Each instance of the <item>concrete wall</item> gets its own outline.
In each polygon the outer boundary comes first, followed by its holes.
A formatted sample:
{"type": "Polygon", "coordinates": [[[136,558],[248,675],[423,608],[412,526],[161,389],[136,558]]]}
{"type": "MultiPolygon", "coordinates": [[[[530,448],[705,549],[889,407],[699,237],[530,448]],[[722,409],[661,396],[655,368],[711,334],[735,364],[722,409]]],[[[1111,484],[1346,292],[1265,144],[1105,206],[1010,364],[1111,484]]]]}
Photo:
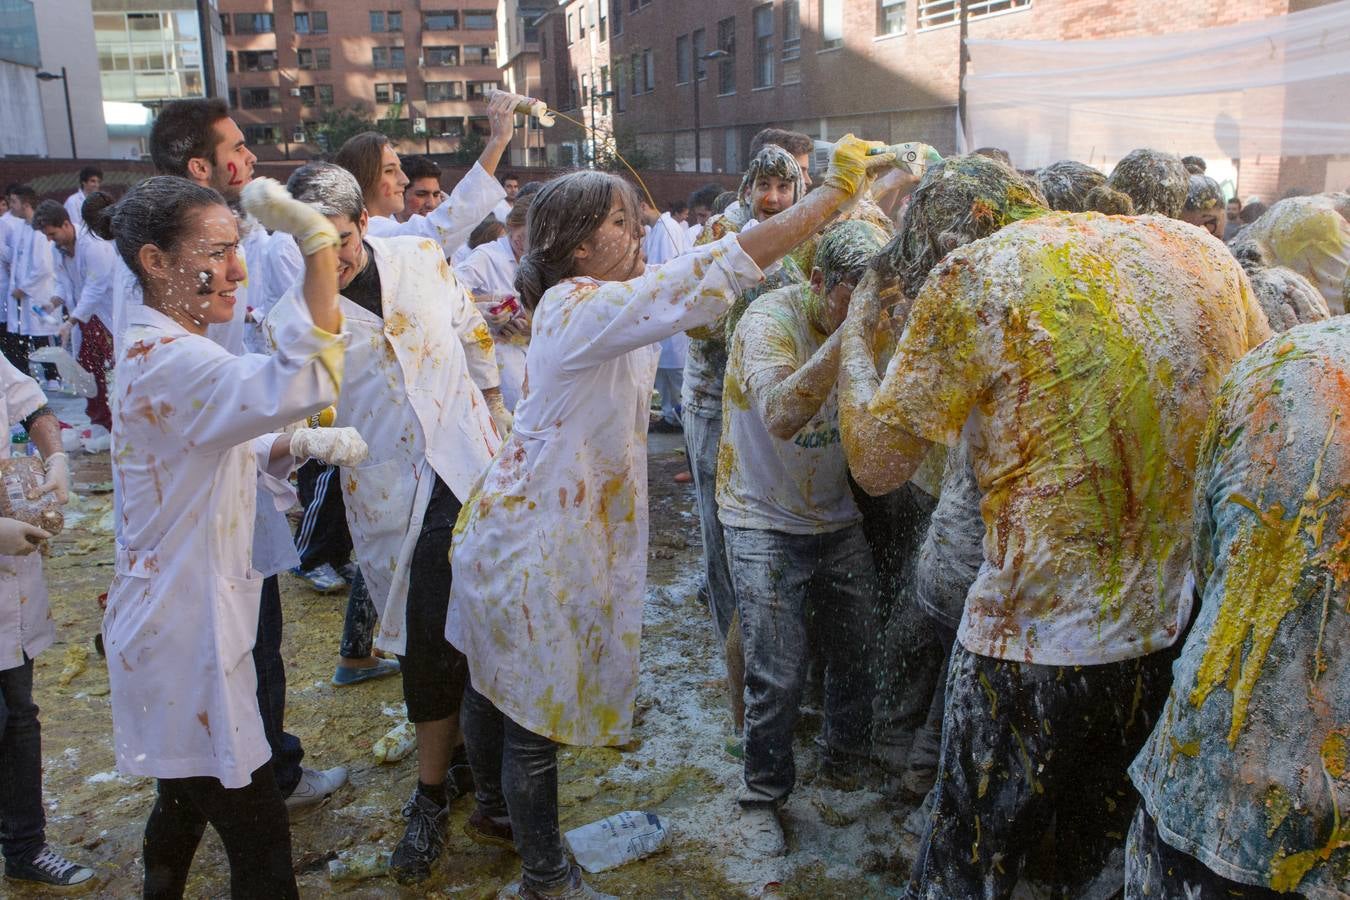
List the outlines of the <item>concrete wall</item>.
{"type": "Polygon", "coordinates": [[[43,125],[43,112],[36,77],[36,69],[0,59],[0,97],[5,98],[0,105],[0,155],[46,155],[48,147],[43,125]]]}
{"type": "MultiPolygon", "coordinates": [[[[100,158],[112,155],[102,108],[102,93],[90,0],[42,0],[35,5],[43,70],[58,74],[62,66],[66,66],[75,134],[77,156],[84,158],[100,158]]],[[[70,138],[62,83],[58,80],[39,83],[48,151],[53,156],[71,158],[70,138]]]]}

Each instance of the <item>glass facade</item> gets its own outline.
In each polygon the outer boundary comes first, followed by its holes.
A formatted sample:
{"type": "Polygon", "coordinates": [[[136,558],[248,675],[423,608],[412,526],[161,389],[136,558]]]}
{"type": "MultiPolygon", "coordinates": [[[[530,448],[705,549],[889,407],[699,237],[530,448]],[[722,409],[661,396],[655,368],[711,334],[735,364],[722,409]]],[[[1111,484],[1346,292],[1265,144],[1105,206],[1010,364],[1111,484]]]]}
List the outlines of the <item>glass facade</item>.
{"type": "Polygon", "coordinates": [[[94,4],[94,23],[104,102],[137,102],[205,96],[201,37],[196,6],[192,0],[163,0],[157,3],[148,2],[140,9],[101,12],[99,1],[94,4]]]}
{"type": "Polygon", "coordinates": [[[40,64],[38,38],[34,10],[31,0],[0,0],[0,59],[36,69],[40,64]]]}

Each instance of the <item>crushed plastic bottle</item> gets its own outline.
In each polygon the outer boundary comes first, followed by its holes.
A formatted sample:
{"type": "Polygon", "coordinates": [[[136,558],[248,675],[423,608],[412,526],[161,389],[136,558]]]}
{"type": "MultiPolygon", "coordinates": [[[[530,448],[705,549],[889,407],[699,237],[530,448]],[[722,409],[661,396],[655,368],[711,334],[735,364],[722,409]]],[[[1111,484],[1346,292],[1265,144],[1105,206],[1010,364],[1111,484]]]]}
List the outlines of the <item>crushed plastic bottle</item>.
{"type": "Polygon", "coordinates": [[[356,849],[339,851],[337,858],[328,862],[328,873],[331,881],[355,881],[384,875],[388,873],[390,866],[391,853],[374,847],[356,849]]]}
{"type": "Polygon", "coordinates": [[[578,864],[589,873],[599,873],[651,855],[661,849],[668,841],[671,833],[667,823],[653,813],[634,811],[625,811],[569,831],[564,837],[578,864]]]}
{"type": "Polygon", "coordinates": [[[410,721],[404,721],[376,741],[372,748],[372,752],[377,762],[384,764],[390,764],[398,762],[408,756],[416,746],[416,734],[415,727],[410,721]]]}

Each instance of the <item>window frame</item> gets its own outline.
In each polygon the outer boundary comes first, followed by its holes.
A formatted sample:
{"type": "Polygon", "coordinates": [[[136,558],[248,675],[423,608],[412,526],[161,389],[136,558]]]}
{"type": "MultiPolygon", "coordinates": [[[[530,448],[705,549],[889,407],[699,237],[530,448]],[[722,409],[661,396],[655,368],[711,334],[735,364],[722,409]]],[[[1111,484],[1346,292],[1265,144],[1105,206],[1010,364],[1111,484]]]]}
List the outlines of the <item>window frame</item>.
{"type": "Polygon", "coordinates": [[[774,39],[776,27],[774,3],[768,2],[752,8],[753,66],[752,89],[763,89],[775,86],[775,68],[774,39]],[[767,24],[766,30],[761,35],[761,24],[767,24]],[[761,79],[761,73],[766,76],[761,79]]]}
{"type": "Polygon", "coordinates": [[[735,47],[736,16],[732,15],[719,20],[717,24],[717,49],[726,51],[729,55],[718,60],[718,79],[717,84],[718,96],[730,96],[736,94],[735,60],[736,62],[735,47]]]}

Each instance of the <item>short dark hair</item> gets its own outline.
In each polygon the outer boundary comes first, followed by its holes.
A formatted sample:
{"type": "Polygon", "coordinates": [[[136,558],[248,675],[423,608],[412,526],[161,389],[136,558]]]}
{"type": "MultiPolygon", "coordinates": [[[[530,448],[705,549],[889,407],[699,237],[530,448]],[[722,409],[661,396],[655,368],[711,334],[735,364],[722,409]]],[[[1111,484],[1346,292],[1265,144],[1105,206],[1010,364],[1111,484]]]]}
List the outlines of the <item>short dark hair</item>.
{"type": "Polygon", "coordinates": [[[39,201],[38,194],[31,186],[24,184],[12,185],[7,191],[7,196],[15,196],[21,201],[32,207],[37,208],[39,201]]]}
{"type": "Polygon", "coordinates": [[[115,203],[113,197],[108,193],[100,190],[92,192],[86,197],[81,207],[81,217],[86,227],[92,231],[96,230],[96,224],[102,219],[103,211],[115,203]]]}
{"type": "Polygon", "coordinates": [[[688,205],[685,201],[678,199],[668,202],[668,211],[673,214],[677,214],[688,210],[688,205]]]}
{"type": "Polygon", "coordinates": [[[435,178],[439,181],[441,174],[441,170],[438,164],[424,156],[408,156],[401,158],[401,167],[404,174],[411,182],[423,178],[435,178]]]}
{"type": "Polygon", "coordinates": [[[1256,221],[1259,218],[1267,211],[1268,207],[1263,203],[1258,200],[1247,203],[1242,208],[1239,215],[1240,221],[1244,224],[1249,224],[1256,221]]]}
{"type": "Polygon", "coordinates": [[[520,180],[519,176],[514,173],[508,172],[501,175],[500,180],[502,184],[509,180],[515,180],[518,184],[520,180]]]}
{"type": "Polygon", "coordinates": [[[188,177],[188,161],[194,158],[202,158],[214,161],[218,140],[213,130],[214,123],[229,118],[229,109],[225,101],[219,98],[200,98],[175,101],[164,106],[151,129],[150,150],[153,163],[160,174],[188,177]]]}
{"type": "Polygon", "coordinates": [[[11,182],[5,186],[5,196],[7,197],[15,193],[20,188],[24,186],[21,182],[11,182]]]}
{"type": "Polygon", "coordinates": [[[81,186],[92,178],[96,177],[101,180],[104,176],[103,171],[99,167],[90,165],[80,169],[78,177],[81,186]]]}
{"type": "Polygon", "coordinates": [[[814,141],[806,134],[774,127],[769,127],[761,130],[753,137],[749,147],[748,156],[753,159],[765,145],[776,145],[782,147],[793,157],[811,153],[814,147],[814,141]]]}
{"type": "Polygon", "coordinates": [[[48,227],[59,227],[70,221],[69,216],[63,205],[57,201],[48,199],[41,202],[35,210],[31,224],[34,229],[39,231],[48,227]]]}
{"type": "Polygon", "coordinates": [[[689,195],[688,203],[690,207],[705,207],[711,210],[718,196],[723,192],[724,188],[720,185],[710,183],[696,190],[689,195]]]}

